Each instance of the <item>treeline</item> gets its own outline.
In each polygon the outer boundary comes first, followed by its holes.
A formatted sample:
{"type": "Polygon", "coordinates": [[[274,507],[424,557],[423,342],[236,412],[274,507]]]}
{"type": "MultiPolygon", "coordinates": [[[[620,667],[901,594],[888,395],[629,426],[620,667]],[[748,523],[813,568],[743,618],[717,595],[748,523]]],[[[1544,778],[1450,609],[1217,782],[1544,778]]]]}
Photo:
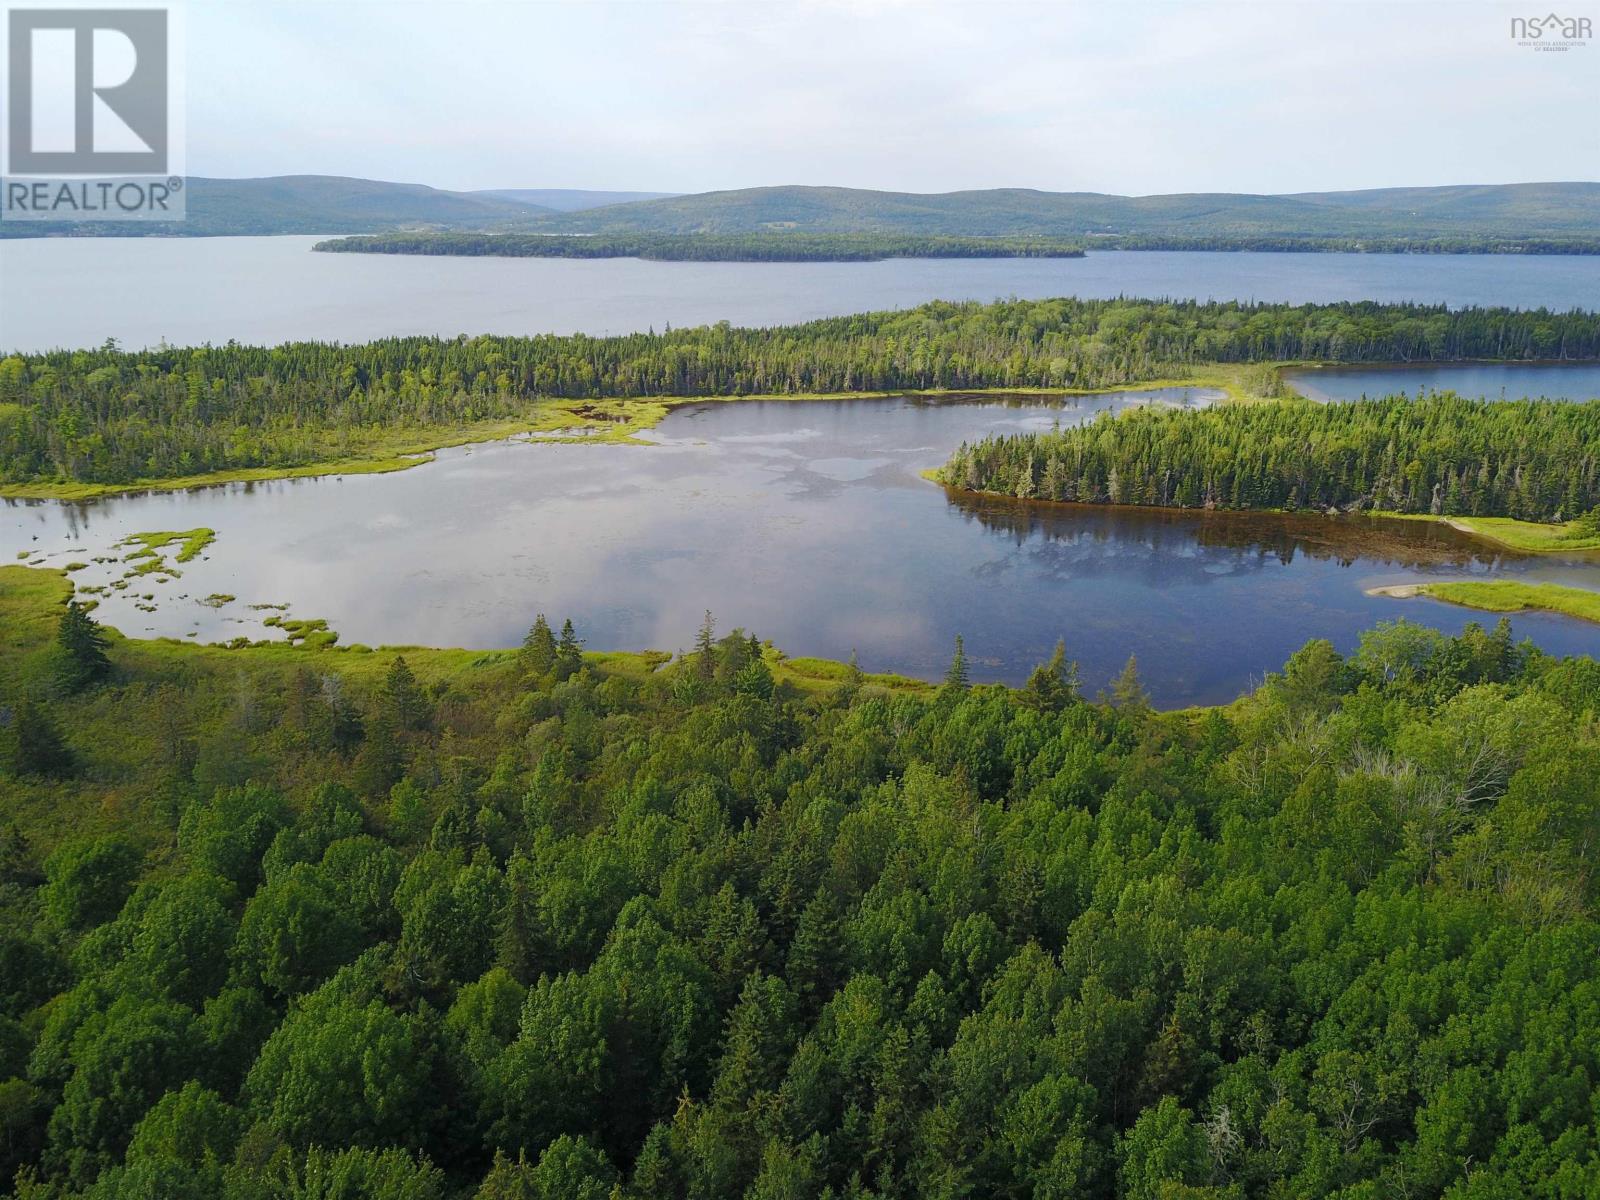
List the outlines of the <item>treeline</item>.
{"type": "Polygon", "coordinates": [[[364,344],[296,343],[270,347],[227,345],[123,351],[113,346],[0,359],[0,482],[77,481],[113,483],[239,468],[297,466],[350,456],[395,433],[526,414],[539,399],[821,393],[868,390],[1096,387],[1170,376],[1202,363],[1313,360],[1344,362],[1600,358],[1600,314],[1355,303],[1300,306],[1122,300],[1055,299],[978,305],[937,302],[906,311],[870,313],[760,330],[715,326],[618,336],[395,338],[364,344]]]}
{"type": "Polygon", "coordinates": [[[1058,655],[1021,690],[968,686],[959,655],[937,696],[889,696],[847,676],[837,693],[807,700],[775,684],[762,647],[736,631],[651,674],[603,668],[537,630],[520,656],[222,650],[111,640],[103,667],[59,681],[60,657],[87,654],[81,621],[55,648],[39,613],[10,606],[0,673],[29,704],[26,740],[6,726],[10,828],[0,839],[0,1171],[26,1200],[672,1200],[1023,1196],[1169,1198],[1592,1196],[1600,1192],[1600,939],[1595,862],[1600,667],[1516,646],[1506,625],[1451,638],[1401,622],[1370,633],[1349,658],[1312,642],[1250,699],[1204,715],[1150,712],[1131,669],[1104,704],[1077,695],[1070,663],[1058,655]]]}
{"type": "Polygon", "coordinates": [[[706,234],[603,233],[591,235],[438,232],[434,233],[394,233],[345,237],[316,243],[315,251],[456,256],[552,257],[589,259],[627,257],[663,261],[747,262],[860,262],[899,258],[1071,258],[1085,255],[1081,242],[1049,237],[970,237],[840,233],[706,234]]]}
{"type": "Polygon", "coordinates": [[[1141,234],[1092,235],[1085,244],[1092,249],[1196,251],[1389,253],[1394,254],[1506,254],[1581,255],[1600,254],[1600,238],[1543,238],[1460,235],[1417,237],[1351,236],[1331,237],[1243,234],[1185,235],[1141,234]]]}
{"type": "Polygon", "coordinates": [[[961,447],[941,470],[941,479],[952,486],[1024,498],[1095,503],[1248,509],[1376,509],[1412,513],[1508,517],[1533,521],[1570,520],[1600,505],[1600,402],[1484,401],[1439,393],[1323,405],[1303,402],[1227,405],[1197,411],[1147,407],[1048,433],[992,438],[961,447]]]}
{"type": "Polygon", "coordinates": [[[1538,254],[1583,255],[1600,253],[1600,240],[1587,238],[1526,238],[1477,235],[1421,237],[1319,237],[1288,235],[1218,234],[1209,235],[1097,234],[1081,239],[1040,236],[961,237],[932,235],[788,233],[703,234],[603,233],[589,235],[447,232],[399,232],[345,237],[318,242],[312,249],[330,252],[465,256],[592,258],[632,257],[660,261],[738,261],[742,262],[875,261],[893,258],[1081,258],[1087,249],[1144,251],[1323,252],[1412,254],[1538,254]]]}

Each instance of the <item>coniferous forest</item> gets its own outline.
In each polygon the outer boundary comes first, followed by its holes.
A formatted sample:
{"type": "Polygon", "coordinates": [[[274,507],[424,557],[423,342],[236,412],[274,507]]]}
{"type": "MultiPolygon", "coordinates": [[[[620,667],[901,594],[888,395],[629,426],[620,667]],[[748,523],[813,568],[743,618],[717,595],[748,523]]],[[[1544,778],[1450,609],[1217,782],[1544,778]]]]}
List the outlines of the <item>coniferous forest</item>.
{"type": "Polygon", "coordinates": [[[1183,410],[1150,407],[1053,432],[994,438],[961,447],[941,470],[941,478],[953,486],[1037,499],[1179,507],[1365,509],[1431,514],[1509,517],[1529,521],[1568,521],[1600,505],[1600,402],[1474,401],[1443,392],[1411,400],[1402,396],[1337,404],[1270,403],[1183,410]]]}
{"type": "Polygon", "coordinates": [[[449,233],[391,233],[346,237],[319,242],[313,247],[316,251],[424,255],[589,258],[635,257],[655,261],[798,262],[863,262],[897,258],[1083,258],[1083,243],[1055,237],[970,237],[869,234],[662,234],[654,233],[581,235],[453,232],[449,233]]]}
{"type": "Polygon", "coordinates": [[[1592,1197],[1600,1188],[1600,924],[1595,920],[1600,666],[1518,646],[1505,625],[1452,638],[1403,622],[1376,628],[1347,659],[1315,641],[1233,707],[1166,715],[1148,708],[1134,663],[1102,698],[1083,697],[1062,651],[1018,690],[971,684],[960,643],[943,686],[898,691],[846,670],[832,687],[797,691],[759,640],[706,623],[692,651],[661,667],[583,651],[579,631],[538,620],[520,652],[202,647],[121,640],[71,604],[60,576],[3,567],[6,818],[0,857],[0,1170],[25,1200],[441,1200],[1031,1196],[1206,1200],[1323,1196],[1592,1197]]]}
{"type": "Polygon", "coordinates": [[[791,327],[744,329],[724,325],[604,338],[587,336],[395,338],[359,345],[301,343],[267,347],[228,345],[127,351],[105,348],[0,358],[0,483],[61,482],[119,483],[248,468],[303,466],[361,453],[383,437],[523,416],[542,398],[588,399],[834,393],[904,389],[1089,388],[1161,378],[1209,363],[1592,359],[1600,356],[1600,317],[1593,313],[1349,303],[1305,306],[1063,299],[976,304],[931,303],[914,309],[826,319],[791,327]]]}

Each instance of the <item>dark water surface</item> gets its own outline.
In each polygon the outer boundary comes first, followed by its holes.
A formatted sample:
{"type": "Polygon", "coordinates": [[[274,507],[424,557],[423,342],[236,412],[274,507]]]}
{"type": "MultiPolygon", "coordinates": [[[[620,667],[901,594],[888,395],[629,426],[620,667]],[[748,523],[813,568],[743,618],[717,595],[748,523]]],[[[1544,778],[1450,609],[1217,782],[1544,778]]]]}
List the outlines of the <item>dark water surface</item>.
{"type": "Polygon", "coordinates": [[[1529,397],[1569,401],[1600,399],[1600,363],[1476,363],[1404,366],[1394,365],[1326,367],[1283,372],[1287,382],[1308,397],[1321,401],[1341,401],[1403,393],[1414,397],[1423,391],[1453,390],[1467,397],[1495,400],[1529,397]]]}
{"type": "Polygon", "coordinates": [[[1009,297],[1162,297],[1303,303],[1362,299],[1567,310],[1600,306],[1600,256],[1326,254],[1193,252],[1098,252],[1081,259],[894,260],[872,263],[658,263],[632,259],[584,260],[438,257],[312,253],[313,236],[205,238],[68,238],[0,240],[0,351],[95,346],[112,336],[127,347],[212,342],[357,341],[402,334],[626,333],[728,320],[739,325],[773,325],[870,310],[911,307],[933,299],[986,301],[1009,297]]]}
{"type": "MultiPolygon", "coordinates": [[[[1091,689],[1102,685],[1133,652],[1156,699],[1165,705],[1230,699],[1313,637],[1329,637],[1344,651],[1374,622],[1403,616],[1455,632],[1479,614],[1429,601],[1366,597],[1363,588],[1420,579],[1503,575],[1600,587],[1600,564],[1503,555],[1442,526],[1413,522],[1030,505],[952,494],[918,477],[963,440],[992,432],[1038,430],[1142,401],[1205,404],[1205,393],[1177,389],[1065,400],[882,400],[704,403],[677,410],[654,432],[656,446],[491,444],[440,453],[437,462],[398,474],[287,481],[121,498],[87,504],[11,503],[0,509],[0,555],[10,562],[20,549],[54,565],[90,560],[133,532],[213,527],[219,536],[202,559],[180,566],[183,578],[106,595],[97,615],[132,635],[271,636],[250,604],[287,603],[292,616],[327,619],[348,643],[515,646],[537,612],[573,617],[592,648],[676,650],[689,645],[704,609],[770,639],[791,654],[846,658],[854,648],[865,668],[938,678],[962,632],[978,679],[1018,682],[1063,637],[1091,689]],[[214,609],[199,602],[215,592],[238,597],[214,609]]],[[[1562,617],[1518,616],[1515,629],[1557,653],[1600,652],[1600,628],[1562,617]]],[[[93,563],[73,578],[100,587],[127,568],[93,563]]]]}

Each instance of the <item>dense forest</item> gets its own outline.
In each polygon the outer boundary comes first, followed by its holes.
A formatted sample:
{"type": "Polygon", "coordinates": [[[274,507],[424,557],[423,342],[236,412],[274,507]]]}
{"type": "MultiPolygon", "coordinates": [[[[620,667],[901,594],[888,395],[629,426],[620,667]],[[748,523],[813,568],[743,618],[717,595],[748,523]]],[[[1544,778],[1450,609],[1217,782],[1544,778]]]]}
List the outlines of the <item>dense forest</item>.
{"type": "Polygon", "coordinates": [[[993,438],[962,446],[939,472],[951,486],[1026,498],[1097,503],[1248,509],[1340,508],[1557,521],[1574,519],[1600,505],[1600,402],[1482,401],[1437,393],[1335,404],[1284,402],[1179,410],[1151,406],[1048,433],[993,438]]]}
{"type": "Polygon", "coordinates": [[[1600,254],[1600,240],[1579,238],[1530,238],[1477,236],[1403,237],[1310,237],[1233,234],[1199,235],[1095,235],[1086,241],[1036,236],[962,237],[851,233],[767,233],[721,234],[603,233],[588,235],[446,232],[395,232],[324,240],[312,247],[316,251],[457,256],[596,258],[632,257],[660,261],[750,262],[877,261],[892,258],[1082,258],[1085,249],[1124,250],[1458,254],[1600,254]]]}
{"type": "Polygon", "coordinates": [[[654,671],[583,653],[577,632],[537,621],[520,653],[227,649],[119,640],[71,606],[59,575],[0,567],[6,818],[0,851],[0,1174],[23,1200],[659,1200],[1001,1196],[1191,1200],[1338,1196],[1591,1197],[1600,1192],[1600,923],[1596,923],[1600,664],[1547,658],[1500,626],[1452,638],[1402,622],[1377,628],[1346,658],[1313,641],[1249,698],[1203,714],[1151,712],[1132,664],[1102,701],[1079,696],[1070,660],[1059,653],[1020,690],[970,686],[959,645],[945,684],[922,695],[887,693],[846,672],[834,690],[804,696],[774,682],[770,650],[738,630],[718,638],[709,618],[691,653],[654,671]]]}
{"type": "Polygon", "coordinates": [[[1084,257],[1083,243],[1055,238],[916,236],[873,234],[649,234],[547,235],[515,233],[393,233],[326,240],[313,246],[317,251],[429,255],[589,258],[629,257],[662,261],[751,262],[860,262],[899,258],[1059,258],[1084,257]]]}
{"type": "Polygon", "coordinates": [[[1483,359],[1579,359],[1600,357],[1600,314],[1351,303],[1300,306],[1122,300],[1055,299],[984,304],[935,302],[909,310],[824,319],[797,326],[755,329],[714,326],[619,336],[396,338],[360,345],[297,343],[267,348],[237,345],[60,351],[0,358],[0,484],[36,481],[127,482],[229,469],[305,465],[357,453],[383,435],[527,415],[538,399],[828,393],[864,390],[1095,387],[1181,374],[1199,364],[1319,360],[1347,362],[1483,359]]]}

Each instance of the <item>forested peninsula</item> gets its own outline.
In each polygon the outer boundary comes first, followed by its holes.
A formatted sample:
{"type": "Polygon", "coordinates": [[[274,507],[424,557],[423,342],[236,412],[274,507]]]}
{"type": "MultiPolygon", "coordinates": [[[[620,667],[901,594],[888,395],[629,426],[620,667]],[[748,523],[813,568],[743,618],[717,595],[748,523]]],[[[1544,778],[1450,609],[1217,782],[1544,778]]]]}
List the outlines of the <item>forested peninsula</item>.
{"type": "Polygon", "coordinates": [[[1202,234],[1150,234],[1092,235],[1085,243],[1088,249],[1147,251],[1295,252],[1335,253],[1587,255],[1600,254],[1600,237],[1537,237],[1480,235],[1398,236],[1314,236],[1232,233],[1202,234]]]}
{"type": "MultiPolygon", "coordinates": [[[[938,474],[942,483],[971,490],[1047,500],[1192,508],[1367,510],[1561,523],[1589,513],[1600,504],[1600,401],[1581,403],[1542,401],[1477,401],[1445,393],[1328,404],[1286,402],[1176,410],[1152,406],[1047,433],[992,438],[960,447],[938,474]]],[[[1573,533],[1593,538],[1594,529],[1573,533]]]]}
{"type": "Polygon", "coordinates": [[[323,252],[450,256],[548,257],[590,259],[628,257],[658,261],[742,262],[859,262],[903,258],[1079,258],[1088,250],[1426,254],[1531,254],[1584,255],[1600,253],[1600,239],[1467,236],[1399,237],[1318,236],[1233,233],[1201,234],[1090,234],[1076,239],[1039,235],[996,236],[908,235],[885,233],[663,233],[611,231],[585,235],[471,232],[398,232],[340,237],[317,242],[312,249],[323,252]]]}
{"type": "Polygon", "coordinates": [[[578,628],[537,620],[520,652],[205,646],[125,639],[94,624],[58,573],[0,566],[0,785],[9,797],[0,839],[0,1173],[24,1200],[879,1200],[960,1196],[1231,1200],[1296,1196],[1588,1197],[1600,1189],[1600,929],[1594,855],[1600,666],[1516,644],[1505,624],[1452,637],[1402,622],[1371,631],[1348,658],[1315,641],[1236,705],[1203,713],[1151,711],[1132,663],[1101,700],[1080,695],[1069,654],[1043,662],[1023,689],[971,685],[959,644],[942,687],[900,692],[842,666],[831,686],[797,689],[771,646],[710,622],[680,658],[586,654],[578,628]]]}
{"type": "Polygon", "coordinates": [[[407,464],[403,453],[535,427],[617,426],[657,417],[680,398],[831,395],[906,390],[1087,389],[1194,377],[1210,364],[1257,365],[1254,390],[1269,395],[1276,387],[1275,363],[1581,359],[1600,358],[1600,313],[1351,303],[1300,306],[1122,300],[1053,299],[989,304],[935,302],[904,311],[868,313],[764,330],[715,326],[620,336],[393,338],[365,344],[298,343],[269,347],[236,345],[59,351],[0,358],[0,489],[93,488],[177,480],[200,482],[231,471],[237,477],[407,464]]]}
{"type": "Polygon", "coordinates": [[[743,262],[866,262],[897,258],[1083,258],[1082,242],[1047,237],[980,237],[926,236],[856,233],[714,234],[606,233],[584,235],[443,232],[437,233],[395,233],[337,238],[316,243],[313,250],[326,252],[453,256],[543,257],[589,259],[628,257],[660,261],[743,262]]]}

